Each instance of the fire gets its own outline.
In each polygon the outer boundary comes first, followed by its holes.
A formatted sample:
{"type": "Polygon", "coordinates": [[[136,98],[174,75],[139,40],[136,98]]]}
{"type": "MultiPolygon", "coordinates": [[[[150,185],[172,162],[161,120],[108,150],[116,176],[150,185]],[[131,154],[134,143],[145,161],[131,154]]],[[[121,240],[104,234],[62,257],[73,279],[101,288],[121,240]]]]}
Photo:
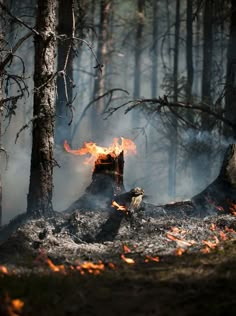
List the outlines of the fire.
{"type": "Polygon", "coordinates": [[[92,262],[85,262],[77,266],[76,265],[76,270],[78,270],[82,276],[83,275],[87,272],[90,274],[98,275],[99,274],[103,271],[105,270],[105,266],[100,260],[97,264],[92,262]]]}
{"type": "Polygon", "coordinates": [[[119,138],[115,138],[113,139],[113,143],[108,147],[102,147],[93,142],[85,142],[82,147],[76,150],[71,149],[67,141],[65,139],[64,145],[64,149],[68,152],[75,155],[85,155],[89,153],[90,157],[86,158],[84,162],[85,164],[89,164],[93,163],[101,156],[106,155],[110,155],[114,158],[118,156],[122,151],[126,154],[136,154],[136,146],[132,140],[121,137],[121,143],[119,142],[119,138]]]}
{"type": "Polygon", "coordinates": [[[135,262],[132,258],[128,258],[124,256],[126,255],[122,254],[121,255],[121,259],[128,264],[134,264],[135,262]]]}

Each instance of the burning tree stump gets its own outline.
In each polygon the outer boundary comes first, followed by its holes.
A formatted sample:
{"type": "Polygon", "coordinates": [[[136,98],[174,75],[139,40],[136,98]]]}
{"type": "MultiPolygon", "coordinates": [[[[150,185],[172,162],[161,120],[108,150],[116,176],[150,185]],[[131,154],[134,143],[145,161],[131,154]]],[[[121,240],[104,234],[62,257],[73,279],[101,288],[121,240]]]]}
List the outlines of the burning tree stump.
{"type": "Polygon", "coordinates": [[[128,151],[135,153],[136,151],[136,145],[130,140],[121,138],[122,142],[119,145],[118,139],[114,139],[114,143],[108,148],[98,146],[94,143],[85,143],[83,147],[77,150],[71,150],[66,142],[64,145],[66,151],[76,155],[90,154],[91,156],[85,163],[94,162],[94,167],[91,184],[85,189],[85,194],[72,204],[67,210],[70,212],[76,209],[83,208],[95,209],[106,208],[111,205],[113,198],[121,193],[125,192],[123,181],[124,163],[124,153],[128,153],[128,151]]]}
{"type": "Polygon", "coordinates": [[[207,188],[197,195],[192,198],[195,209],[194,215],[198,215],[202,216],[211,215],[215,213],[219,213],[223,212],[230,213],[236,213],[236,156],[236,144],[232,144],[227,148],[222,165],[220,172],[216,180],[211,183],[207,188]]]}

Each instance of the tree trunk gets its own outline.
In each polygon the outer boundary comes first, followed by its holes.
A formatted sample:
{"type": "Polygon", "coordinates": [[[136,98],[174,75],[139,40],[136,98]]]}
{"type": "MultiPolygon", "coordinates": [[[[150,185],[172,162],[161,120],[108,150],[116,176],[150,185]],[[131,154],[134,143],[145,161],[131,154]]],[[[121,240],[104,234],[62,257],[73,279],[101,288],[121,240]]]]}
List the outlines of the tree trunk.
{"type": "Polygon", "coordinates": [[[30,179],[28,198],[27,213],[32,214],[49,215],[53,210],[52,202],[53,182],[53,174],[54,160],[53,155],[54,133],[55,99],[55,86],[53,78],[55,65],[55,45],[56,37],[55,33],[56,21],[56,0],[47,0],[41,1],[39,0],[36,25],[36,29],[40,35],[35,35],[35,58],[34,81],[35,88],[34,91],[34,107],[33,114],[34,116],[31,160],[30,179]]]}
{"type": "MultiPolygon", "coordinates": [[[[236,113],[235,109],[236,105],[236,2],[233,0],[231,0],[231,7],[230,30],[230,34],[228,46],[227,63],[227,70],[226,87],[225,110],[225,117],[235,123],[235,128],[233,137],[236,138],[236,113]]],[[[228,129],[225,125],[224,132],[226,137],[232,136],[232,131],[228,129]]]]}
{"type": "Polygon", "coordinates": [[[187,18],[186,23],[187,33],[186,50],[186,54],[187,74],[186,94],[186,96],[187,102],[191,102],[192,96],[192,89],[194,72],[193,65],[193,41],[192,22],[192,18],[193,14],[192,11],[193,1],[191,0],[187,0],[187,18]]]}
{"type": "MultiPolygon", "coordinates": [[[[0,149],[1,151],[2,143],[2,122],[3,104],[3,75],[1,71],[0,72],[0,149]]],[[[4,36],[2,30],[2,21],[0,21],[0,64],[2,63],[3,59],[2,52],[3,46],[2,46],[4,42],[3,43],[4,36]]],[[[1,172],[1,168],[0,170],[0,227],[2,224],[2,183],[1,172]]],[[[0,10],[0,17],[1,17],[3,13],[1,7],[0,10]]],[[[0,151],[0,167],[1,165],[1,153],[0,151]]]]}
{"type": "Polygon", "coordinates": [[[153,23],[152,28],[153,26],[152,35],[153,46],[152,49],[152,75],[151,90],[151,94],[153,98],[156,98],[157,96],[158,90],[157,92],[158,82],[158,0],[153,0],[153,23]]]}
{"type": "MultiPolygon", "coordinates": [[[[103,95],[105,92],[106,81],[107,69],[108,47],[109,21],[109,17],[111,9],[111,0],[100,0],[100,20],[98,40],[97,54],[97,58],[100,63],[103,67],[101,69],[97,69],[97,76],[95,80],[94,87],[93,98],[95,99],[99,96],[103,95]]],[[[95,104],[95,108],[92,113],[92,139],[95,141],[101,141],[102,136],[104,132],[104,123],[101,118],[101,116],[105,108],[105,102],[104,98],[100,98],[95,104]]]]}
{"type": "Polygon", "coordinates": [[[73,26],[73,16],[72,7],[75,0],[59,0],[59,10],[58,33],[66,38],[64,38],[59,41],[58,48],[58,64],[57,68],[59,72],[65,70],[66,74],[66,84],[63,76],[58,76],[57,81],[57,88],[56,117],[56,128],[55,139],[56,143],[62,146],[65,139],[71,142],[71,128],[68,124],[71,120],[69,108],[68,108],[72,101],[73,97],[73,66],[74,54],[71,48],[71,41],[73,26]],[[66,68],[64,69],[67,58],[68,58],[68,62],[66,68]],[[67,95],[66,92],[66,88],[67,90],[67,95]]]}
{"type": "MultiPolygon", "coordinates": [[[[173,115],[171,120],[172,122],[171,130],[171,134],[169,156],[168,181],[168,192],[170,197],[174,199],[176,196],[176,182],[177,160],[177,149],[178,145],[177,128],[177,120],[176,116],[173,115]]],[[[180,0],[176,0],[176,12],[175,35],[174,59],[174,61],[173,82],[174,88],[174,102],[178,102],[178,73],[179,51],[179,43],[180,21],[180,0]]]]}
{"type": "Polygon", "coordinates": [[[219,175],[214,182],[213,182],[204,190],[199,194],[193,197],[192,201],[195,207],[195,215],[205,216],[223,212],[231,212],[232,208],[235,212],[236,210],[235,206],[236,200],[236,144],[232,144],[234,145],[230,145],[226,151],[223,163],[219,175]]]}
{"type": "Polygon", "coordinates": [[[134,80],[134,87],[133,94],[134,98],[139,98],[140,96],[141,73],[141,59],[143,42],[143,38],[144,20],[144,12],[145,0],[137,0],[137,26],[135,40],[135,51],[134,80]]]}

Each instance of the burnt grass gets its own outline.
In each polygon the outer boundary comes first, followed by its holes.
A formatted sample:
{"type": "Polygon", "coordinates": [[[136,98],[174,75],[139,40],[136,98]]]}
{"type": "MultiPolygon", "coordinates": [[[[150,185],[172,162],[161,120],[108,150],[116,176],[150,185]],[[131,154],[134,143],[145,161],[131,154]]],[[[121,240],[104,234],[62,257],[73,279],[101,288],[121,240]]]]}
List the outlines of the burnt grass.
{"type": "Polygon", "coordinates": [[[153,212],[149,210],[132,223],[126,218],[122,218],[117,234],[111,238],[103,234],[103,240],[96,238],[111,214],[103,210],[97,211],[78,211],[63,216],[59,215],[49,219],[45,218],[22,220],[22,216],[0,231],[1,242],[0,249],[0,263],[8,268],[9,274],[0,273],[0,316],[10,316],[4,310],[1,298],[5,292],[13,299],[21,299],[25,304],[21,315],[143,315],[221,315],[234,314],[236,306],[236,232],[236,218],[230,215],[218,214],[203,218],[192,217],[180,212],[173,214],[157,207],[153,212]],[[105,265],[105,270],[98,275],[86,273],[82,275],[77,271],[72,271],[70,267],[77,265],[78,261],[90,260],[97,263],[100,259],[105,265]],[[52,272],[43,259],[46,255],[55,265],[64,264],[65,272],[52,272]],[[135,264],[129,265],[121,260],[124,244],[132,250],[124,255],[134,260],[135,264]],[[215,246],[207,253],[203,253],[206,246],[203,240],[212,242],[215,246]],[[159,257],[159,262],[145,262],[145,258],[150,255],[159,257]],[[176,256],[177,248],[184,248],[184,253],[180,256],[176,256]],[[181,240],[192,241],[191,246],[183,244],[181,240]],[[177,241],[168,239],[168,233],[176,237],[177,241]],[[109,262],[114,262],[115,268],[109,268],[109,262]],[[13,233],[9,227],[14,227],[13,233]]]}

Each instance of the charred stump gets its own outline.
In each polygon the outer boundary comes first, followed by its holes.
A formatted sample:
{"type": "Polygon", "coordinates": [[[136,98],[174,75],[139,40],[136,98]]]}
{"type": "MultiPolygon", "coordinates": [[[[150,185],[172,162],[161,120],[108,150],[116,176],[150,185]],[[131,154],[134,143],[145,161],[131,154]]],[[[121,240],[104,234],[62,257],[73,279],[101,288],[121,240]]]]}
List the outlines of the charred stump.
{"type": "Polygon", "coordinates": [[[124,160],[124,156],[123,151],[118,155],[108,154],[101,154],[95,162],[95,164],[92,176],[92,180],[89,186],[85,189],[85,194],[72,204],[66,211],[72,212],[76,209],[82,208],[89,209],[97,209],[106,208],[111,205],[111,203],[114,197],[126,191],[125,190],[123,182],[124,160]]]}
{"type": "Polygon", "coordinates": [[[192,200],[195,210],[194,215],[202,216],[211,215],[219,213],[231,213],[236,211],[235,202],[236,204],[236,144],[232,144],[227,148],[222,165],[220,172],[216,180],[212,182],[209,186],[200,193],[192,198],[192,200]]]}

